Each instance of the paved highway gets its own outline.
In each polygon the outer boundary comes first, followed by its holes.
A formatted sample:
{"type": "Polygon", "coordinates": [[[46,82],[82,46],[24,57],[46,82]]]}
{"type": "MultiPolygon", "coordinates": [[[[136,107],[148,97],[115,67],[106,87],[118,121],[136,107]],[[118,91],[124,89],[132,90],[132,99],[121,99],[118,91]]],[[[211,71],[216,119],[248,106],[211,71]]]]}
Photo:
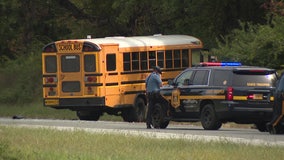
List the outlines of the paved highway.
{"type": "Polygon", "coordinates": [[[187,125],[182,124],[170,123],[167,129],[146,129],[145,123],[133,123],[121,122],[99,121],[91,121],[69,120],[60,120],[38,119],[18,119],[0,118],[0,125],[4,125],[24,127],[38,127],[42,128],[45,127],[64,130],[84,130],[88,132],[101,133],[108,133],[128,135],[135,135],[158,138],[176,138],[193,140],[208,141],[224,141],[238,143],[257,145],[271,145],[284,146],[284,135],[272,135],[267,132],[260,132],[255,129],[233,128],[226,128],[222,127],[220,130],[214,131],[208,131],[199,126],[187,125]]]}

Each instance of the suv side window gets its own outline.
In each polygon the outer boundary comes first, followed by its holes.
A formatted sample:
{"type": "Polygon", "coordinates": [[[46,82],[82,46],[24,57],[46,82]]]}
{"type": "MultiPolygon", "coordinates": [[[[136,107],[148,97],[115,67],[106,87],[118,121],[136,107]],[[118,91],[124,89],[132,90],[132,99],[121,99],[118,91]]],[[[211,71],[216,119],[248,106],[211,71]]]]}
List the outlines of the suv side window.
{"type": "Polygon", "coordinates": [[[194,71],[193,70],[189,70],[185,72],[184,72],[178,77],[177,78],[175,82],[178,86],[185,85],[189,85],[190,81],[191,78],[194,71]]]}
{"type": "Polygon", "coordinates": [[[215,70],[212,78],[213,80],[213,85],[216,86],[226,86],[230,84],[228,84],[229,82],[229,76],[231,72],[232,71],[222,70],[215,70]]]}
{"type": "Polygon", "coordinates": [[[208,85],[208,81],[209,71],[207,70],[200,70],[196,71],[193,81],[193,85],[208,85]]]}

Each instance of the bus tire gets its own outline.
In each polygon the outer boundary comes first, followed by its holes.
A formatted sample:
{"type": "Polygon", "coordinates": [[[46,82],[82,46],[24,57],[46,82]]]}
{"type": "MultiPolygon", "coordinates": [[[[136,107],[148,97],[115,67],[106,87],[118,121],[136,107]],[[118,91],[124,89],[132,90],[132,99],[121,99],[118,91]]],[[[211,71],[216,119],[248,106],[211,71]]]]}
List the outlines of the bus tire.
{"type": "Polygon", "coordinates": [[[127,122],[133,122],[137,121],[137,118],[135,114],[136,114],[134,108],[128,108],[123,110],[121,115],[124,121],[127,122]]]}
{"type": "Polygon", "coordinates": [[[169,124],[169,120],[166,120],[166,111],[161,103],[155,103],[152,113],[151,118],[152,116],[152,125],[154,128],[163,129],[167,128],[168,124],[169,124]]]}
{"type": "Polygon", "coordinates": [[[137,98],[135,102],[134,111],[135,109],[136,121],[139,122],[145,122],[146,106],[146,102],[141,98],[137,98]]]}
{"type": "Polygon", "coordinates": [[[77,111],[77,117],[81,120],[94,121],[98,121],[99,119],[102,114],[101,112],[91,111],[77,111]]]}
{"type": "Polygon", "coordinates": [[[122,117],[124,121],[129,122],[145,122],[146,106],[146,102],[142,99],[144,98],[137,98],[135,101],[134,106],[123,111],[122,113],[122,117]]]}
{"type": "Polygon", "coordinates": [[[266,122],[257,122],[259,123],[255,123],[255,127],[261,132],[267,132],[268,131],[266,126],[266,122]]]}
{"type": "Polygon", "coordinates": [[[201,123],[204,129],[207,130],[218,130],[222,125],[222,124],[218,119],[216,115],[216,113],[214,109],[214,106],[211,104],[207,104],[202,108],[201,115],[201,123]]]}

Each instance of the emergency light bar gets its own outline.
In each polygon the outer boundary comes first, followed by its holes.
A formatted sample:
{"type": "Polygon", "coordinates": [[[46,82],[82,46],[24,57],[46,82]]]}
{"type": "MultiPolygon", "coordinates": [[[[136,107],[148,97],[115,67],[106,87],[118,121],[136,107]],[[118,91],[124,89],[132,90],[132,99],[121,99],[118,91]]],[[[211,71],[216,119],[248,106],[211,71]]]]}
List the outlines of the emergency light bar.
{"type": "Polygon", "coordinates": [[[203,66],[240,66],[243,65],[239,62],[201,62],[200,65],[203,66]]]}

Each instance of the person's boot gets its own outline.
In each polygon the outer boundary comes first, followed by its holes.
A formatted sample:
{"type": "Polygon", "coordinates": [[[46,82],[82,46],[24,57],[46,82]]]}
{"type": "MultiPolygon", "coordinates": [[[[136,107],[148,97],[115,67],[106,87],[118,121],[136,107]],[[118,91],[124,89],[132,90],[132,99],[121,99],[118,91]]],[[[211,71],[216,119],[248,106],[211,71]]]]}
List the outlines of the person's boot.
{"type": "Polygon", "coordinates": [[[147,129],[151,129],[151,125],[150,124],[146,124],[147,128],[147,129]]]}

